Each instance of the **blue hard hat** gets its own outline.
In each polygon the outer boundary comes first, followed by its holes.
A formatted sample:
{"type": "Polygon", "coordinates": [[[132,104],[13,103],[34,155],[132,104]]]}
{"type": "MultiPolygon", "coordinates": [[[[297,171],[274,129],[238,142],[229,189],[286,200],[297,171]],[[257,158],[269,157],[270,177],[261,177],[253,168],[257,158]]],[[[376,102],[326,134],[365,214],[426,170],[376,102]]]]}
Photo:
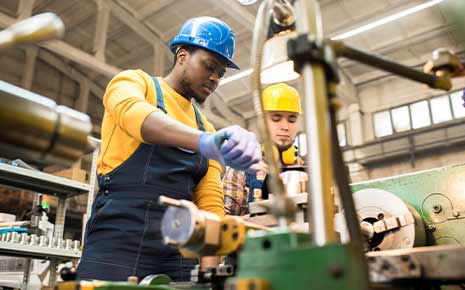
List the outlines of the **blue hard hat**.
{"type": "Polygon", "coordinates": [[[178,33],[169,44],[170,50],[174,53],[176,53],[176,47],[183,45],[191,45],[203,48],[218,54],[227,60],[227,67],[238,69],[239,68],[232,60],[234,54],[235,42],[235,35],[231,28],[224,22],[216,18],[203,16],[205,17],[200,17],[192,18],[186,21],[178,33]]]}

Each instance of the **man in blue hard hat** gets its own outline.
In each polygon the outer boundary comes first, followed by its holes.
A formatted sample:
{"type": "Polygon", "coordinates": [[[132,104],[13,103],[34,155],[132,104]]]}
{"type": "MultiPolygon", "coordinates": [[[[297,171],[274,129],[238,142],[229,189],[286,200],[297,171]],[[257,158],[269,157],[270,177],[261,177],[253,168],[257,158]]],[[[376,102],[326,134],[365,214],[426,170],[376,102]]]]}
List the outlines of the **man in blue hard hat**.
{"type": "Polygon", "coordinates": [[[223,194],[221,183],[221,173],[225,165],[244,170],[261,160],[260,146],[253,134],[237,126],[227,127],[217,132],[193,104],[193,100],[201,103],[214,92],[227,67],[238,69],[233,60],[235,41],[234,33],[227,24],[215,18],[200,17],[187,20],[170,44],[170,49],[175,55],[175,63],[171,72],[165,77],[153,77],[140,70],[129,70],[119,73],[108,84],[103,100],[105,111],[101,130],[102,143],[97,165],[99,189],[86,230],[83,253],[78,270],[78,278],[86,280],[96,279],[100,280],[123,281],[129,276],[145,277],[150,274],[168,274],[174,281],[189,280],[190,271],[197,262],[183,258],[178,251],[163,244],[160,228],[161,219],[165,209],[158,204],[160,194],[177,199],[192,200],[200,209],[224,216],[223,194]]]}

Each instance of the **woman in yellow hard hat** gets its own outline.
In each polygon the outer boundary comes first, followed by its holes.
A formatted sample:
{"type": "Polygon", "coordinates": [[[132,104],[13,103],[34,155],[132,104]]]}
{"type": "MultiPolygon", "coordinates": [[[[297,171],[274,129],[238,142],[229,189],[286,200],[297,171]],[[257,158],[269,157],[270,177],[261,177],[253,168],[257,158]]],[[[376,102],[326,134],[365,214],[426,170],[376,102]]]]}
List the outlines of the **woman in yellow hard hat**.
{"type": "MultiPolygon", "coordinates": [[[[262,98],[268,124],[270,129],[271,137],[275,145],[275,153],[278,155],[283,167],[299,165],[303,165],[303,160],[297,156],[297,148],[293,145],[298,131],[298,120],[301,113],[301,102],[299,93],[295,88],[283,83],[279,83],[268,87],[263,91],[262,98]]],[[[264,182],[266,177],[267,171],[266,164],[262,161],[260,170],[255,173],[248,173],[230,168],[227,169],[223,179],[223,189],[225,196],[225,206],[226,214],[235,215],[243,215],[248,213],[248,206],[249,202],[255,201],[268,198],[268,193],[264,182]]]]}

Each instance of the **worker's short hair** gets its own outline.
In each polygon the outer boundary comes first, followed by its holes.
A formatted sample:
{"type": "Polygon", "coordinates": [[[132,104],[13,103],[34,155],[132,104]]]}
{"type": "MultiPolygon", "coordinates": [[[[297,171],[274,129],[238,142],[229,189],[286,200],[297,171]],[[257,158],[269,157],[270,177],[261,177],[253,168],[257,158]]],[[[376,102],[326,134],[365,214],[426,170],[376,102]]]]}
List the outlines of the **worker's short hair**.
{"type": "Polygon", "coordinates": [[[177,47],[174,54],[174,58],[173,67],[174,67],[177,61],[177,53],[180,51],[178,50],[184,49],[191,53],[197,50],[197,49],[201,49],[199,47],[191,45],[182,45],[178,47],[177,47]]]}

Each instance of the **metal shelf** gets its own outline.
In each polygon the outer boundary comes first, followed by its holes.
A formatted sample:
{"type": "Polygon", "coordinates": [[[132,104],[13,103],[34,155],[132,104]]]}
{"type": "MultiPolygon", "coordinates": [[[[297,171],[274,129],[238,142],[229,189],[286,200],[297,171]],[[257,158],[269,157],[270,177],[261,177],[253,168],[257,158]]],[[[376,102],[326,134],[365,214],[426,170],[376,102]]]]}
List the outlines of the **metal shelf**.
{"type": "Polygon", "coordinates": [[[81,251],[72,249],[67,249],[47,247],[29,245],[25,245],[18,243],[4,242],[0,242],[0,254],[11,256],[26,257],[33,258],[48,259],[53,258],[61,260],[66,260],[71,258],[75,258],[79,259],[81,256],[81,251]]]}
{"type": "Polygon", "coordinates": [[[75,181],[38,171],[18,167],[5,164],[0,164],[0,183],[5,185],[27,190],[53,195],[64,198],[86,193],[90,191],[90,185],[85,183],[75,181]]]}

